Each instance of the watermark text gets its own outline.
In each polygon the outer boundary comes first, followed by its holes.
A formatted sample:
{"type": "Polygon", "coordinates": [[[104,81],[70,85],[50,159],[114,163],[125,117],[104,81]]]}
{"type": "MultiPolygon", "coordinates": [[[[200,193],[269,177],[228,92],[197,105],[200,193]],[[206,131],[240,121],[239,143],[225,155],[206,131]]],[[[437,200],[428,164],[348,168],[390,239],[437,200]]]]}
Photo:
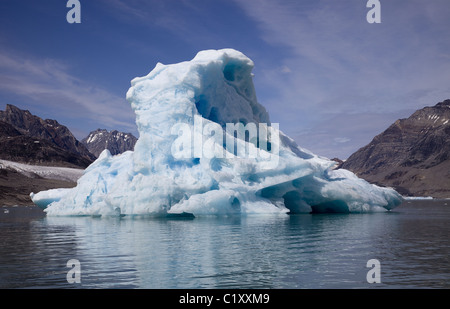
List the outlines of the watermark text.
{"type": "Polygon", "coordinates": [[[81,4],[79,0],[69,0],[66,5],[67,8],[72,8],[67,12],[66,17],[67,22],[71,24],[76,23],[81,23],[81,4]]]}
{"type": "Polygon", "coordinates": [[[75,259],[70,259],[69,261],[68,259],[66,266],[69,268],[71,268],[68,272],[66,276],[67,282],[70,284],[79,283],[77,284],[81,283],[81,264],[79,260],[75,259]]]}
{"type": "Polygon", "coordinates": [[[267,168],[273,168],[278,164],[280,145],[279,128],[279,124],[273,122],[270,126],[264,123],[226,123],[224,129],[220,124],[205,120],[200,116],[195,115],[193,124],[181,123],[175,124],[171,129],[171,135],[177,136],[172,145],[171,150],[172,156],[176,159],[203,158],[211,159],[216,158],[244,158],[255,159],[266,162],[267,168]]]}
{"type": "Polygon", "coordinates": [[[371,259],[367,261],[366,267],[371,268],[368,272],[366,276],[366,279],[368,283],[381,283],[381,265],[378,259],[371,259]]]}
{"type": "Polygon", "coordinates": [[[368,0],[367,4],[366,5],[367,8],[371,8],[368,12],[366,16],[366,18],[367,22],[371,24],[376,23],[381,23],[381,4],[379,0],[368,0]]]}

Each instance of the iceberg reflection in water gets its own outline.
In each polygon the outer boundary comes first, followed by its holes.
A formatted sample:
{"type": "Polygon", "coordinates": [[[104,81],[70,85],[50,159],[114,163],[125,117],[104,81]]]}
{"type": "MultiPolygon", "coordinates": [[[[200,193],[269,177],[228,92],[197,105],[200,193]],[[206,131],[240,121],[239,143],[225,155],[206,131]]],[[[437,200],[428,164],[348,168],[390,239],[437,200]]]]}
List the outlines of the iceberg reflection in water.
{"type": "Polygon", "coordinates": [[[412,201],[391,212],[356,214],[325,214],[269,215],[202,217],[184,220],[134,217],[92,219],[91,217],[46,217],[28,222],[14,221],[0,223],[0,241],[3,245],[0,257],[0,288],[19,287],[108,288],[353,288],[415,288],[420,287],[449,288],[450,276],[449,254],[450,210],[444,203],[436,201],[412,201]],[[371,259],[378,259],[381,264],[381,284],[369,284],[366,280],[368,269],[365,264],[371,259]],[[69,269],[65,264],[71,259],[78,259],[81,265],[81,284],[69,284],[65,278],[69,269]]]}

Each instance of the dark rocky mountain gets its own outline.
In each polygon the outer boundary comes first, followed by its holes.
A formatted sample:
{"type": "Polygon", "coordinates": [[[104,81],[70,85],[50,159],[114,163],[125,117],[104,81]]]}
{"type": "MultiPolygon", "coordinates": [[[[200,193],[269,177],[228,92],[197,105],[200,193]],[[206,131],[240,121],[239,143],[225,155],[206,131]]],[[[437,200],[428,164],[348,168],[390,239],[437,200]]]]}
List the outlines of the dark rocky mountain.
{"type": "Polygon", "coordinates": [[[450,198],[450,100],[446,100],[431,107],[426,107],[415,112],[408,118],[398,120],[382,133],[375,137],[370,143],[353,154],[342,164],[342,168],[350,170],[367,181],[381,185],[394,187],[400,194],[414,196],[430,196],[438,198],[450,198]]]}
{"type": "Polygon", "coordinates": [[[48,165],[80,167],[85,168],[95,160],[95,158],[82,143],[75,138],[68,128],[60,124],[55,120],[46,119],[44,120],[37,116],[33,115],[28,110],[22,110],[12,105],[7,105],[5,111],[0,111],[0,141],[2,145],[0,152],[0,158],[13,161],[27,163],[48,165]]]}
{"type": "Polygon", "coordinates": [[[108,149],[112,155],[116,155],[124,152],[130,150],[134,150],[134,146],[137,140],[137,138],[130,133],[126,133],[120,132],[116,130],[110,131],[103,129],[97,129],[96,131],[92,131],[88,136],[81,141],[87,148],[91,153],[98,157],[104,149],[108,149]]]}

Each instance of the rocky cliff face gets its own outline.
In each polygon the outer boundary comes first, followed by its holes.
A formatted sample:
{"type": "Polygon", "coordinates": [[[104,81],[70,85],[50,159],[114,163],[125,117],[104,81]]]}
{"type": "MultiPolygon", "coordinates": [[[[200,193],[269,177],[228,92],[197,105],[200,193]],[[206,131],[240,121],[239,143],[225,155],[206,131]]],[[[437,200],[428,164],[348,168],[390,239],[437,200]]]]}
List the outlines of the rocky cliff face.
{"type": "Polygon", "coordinates": [[[0,156],[3,159],[26,163],[43,164],[54,164],[60,166],[65,166],[69,165],[81,167],[86,167],[96,159],[82,143],[75,138],[68,128],[60,124],[55,120],[46,119],[44,120],[37,116],[33,115],[28,110],[22,110],[12,105],[7,105],[5,111],[0,111],[0,141],[2,145],[0,156]]]}
{"type": "Polygon", "coordinates": [[[81,142],[86,145],[87,149],[93,154],[94,154],[97,158],[104,149],[108,149],[112,155],[116,155],[124,152],[129,150],[133,150],[136,142],[137,138],[130,133],[125,133],[114,130],[109,132],[109,131],[102,129],[98,129],[92,132],[85,138],[81,142]]]}
{"type": "Polygon", "coordinates": [[[376,184],[393,187],[403,195],[430,196],[441,198],[450,197],[450,100],[446,100],[431,107],[426,107],[417,111],[408,118],[398,120],[382,133],[374,138],[371,143],[362,148],[352,155],[342,164],[342,168],[355,172],[358,176],[376,184]]]}

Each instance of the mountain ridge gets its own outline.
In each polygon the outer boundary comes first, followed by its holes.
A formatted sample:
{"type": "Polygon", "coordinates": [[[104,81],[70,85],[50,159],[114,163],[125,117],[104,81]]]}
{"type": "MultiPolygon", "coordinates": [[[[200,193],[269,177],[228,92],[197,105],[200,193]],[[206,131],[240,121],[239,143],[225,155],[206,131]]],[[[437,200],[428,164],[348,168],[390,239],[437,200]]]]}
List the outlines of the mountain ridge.
{"type": "MultiPolygon", "coordinates": [[[[76,177],[82,174],[84,168],[90,165],[96,158],[84,143],[76,139],[69,129],[55,120],[49,119],[43,119],[13,105],[7,104],[5,110],[0,112],[0,163],[0,205],[29,205],[33,204],[30,197],[30,192],[36,192],[56,188],[69,188],[76,186],[76,177]],[[68,175],[64,175],[65,168],[72,168],[68,175]]],[[[114,136],[118,137],[128,135],[114,130],[114,136]]],[[[130,134],[127,138],[135,143],[136,138],[130,134]]],[[[120,145],[120,140],[115,142],[120,145]]]]}
{"type": "Polygon", "coordinates": [[[342,168],[350,170],[360,177],[375,184],[394,187],[400,194],[414,196],[430,196],[438,198],[450,197],[450,100],[445,100],[433,106],[428,106],[414,112],[410,117],[397,120],[383,132],[373,138],[371,142],[354,153],[341,165],[342,168]]]}
{"type": "Polygon", "coordinates": [[[112,155],[116,155],[124,152],[130,150],[134,150],[134,146],[137,140],[137,139],[133,134],[129,133],[120,132],[117,130],[108,131],[105,129],[98,129],[91,132],[84,138],[81,141],[94,156],[98,157],[104,149],[108,149],[112,155]]]}
{"type": "Polygon", "coordinates": [[[58,164],[66,162],[85,168],[96,159],[81,142],[77,140],[67,127],[58,123],[58,121],[50,119],[43,119],[30,113],[28,110],[23,110],[13,105],[7,104],[5,111],[0,111],[1,131],[0,137],[5,144],[1,153],[2,158],[10,160],[28,163],[38,163],[43,164],[54,163],[58,164]],[[8,124],[12,127],[7,128],[8,124]]]}

